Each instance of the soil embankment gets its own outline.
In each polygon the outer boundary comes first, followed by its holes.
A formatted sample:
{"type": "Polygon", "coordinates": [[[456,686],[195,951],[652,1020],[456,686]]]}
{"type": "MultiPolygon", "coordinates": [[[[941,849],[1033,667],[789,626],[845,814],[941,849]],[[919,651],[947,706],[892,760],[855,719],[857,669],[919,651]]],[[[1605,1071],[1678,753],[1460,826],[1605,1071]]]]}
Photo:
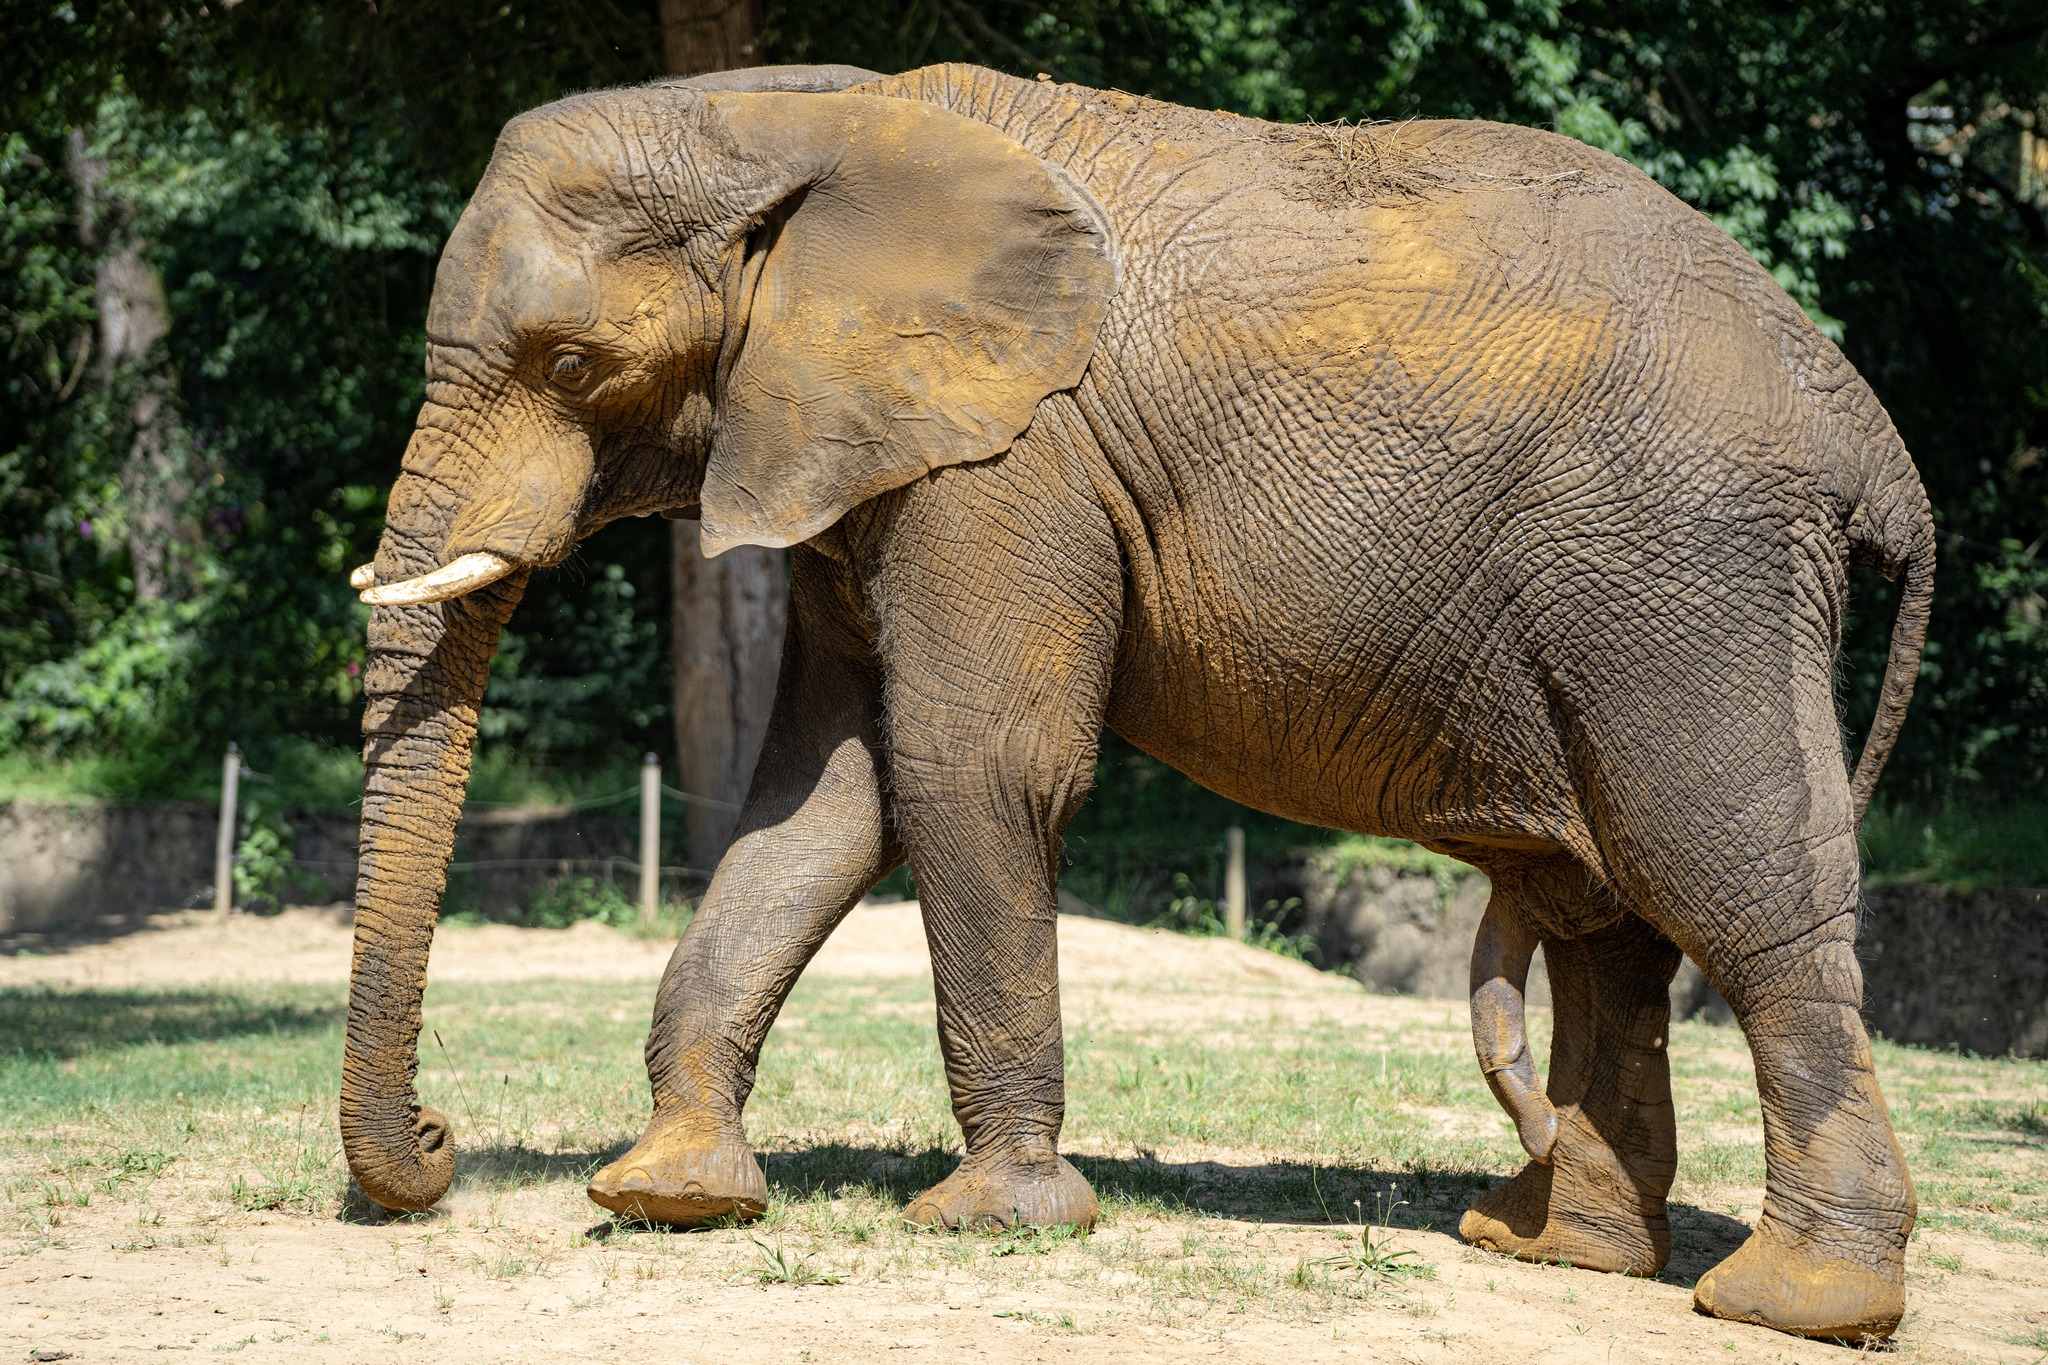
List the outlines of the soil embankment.
{"type": "MultiPolygon", "coordinates": [[[[1873,1030],[1895,1041],[1990,1056],[2048,1057],[2048,889],[1996,888],[1961,891],[1937,885],[1902,883],[1867,888],[1856,947],[1864,972],[1866,1018],[1873,1030]]],[[[1466,992],[1470,945],[1486,904],[1489,883],[1478,873],[1443,880],[1376,867],[1337,870],[1310,857],[1269,877],[1264,894],[1270,898],[1295,897],[1303,904],[1295,927],[1315,938],[1325,963],[1341,965],[1373,991],[1462,999],[1466,992]]],[[[1727,1005],[1688,959],[1672,986],[1673,1017],[1732,1023],[1727,1005]]],[[[1531,972],[1530,999],[1550,1003],[1540,957],[1531,972]]]]}

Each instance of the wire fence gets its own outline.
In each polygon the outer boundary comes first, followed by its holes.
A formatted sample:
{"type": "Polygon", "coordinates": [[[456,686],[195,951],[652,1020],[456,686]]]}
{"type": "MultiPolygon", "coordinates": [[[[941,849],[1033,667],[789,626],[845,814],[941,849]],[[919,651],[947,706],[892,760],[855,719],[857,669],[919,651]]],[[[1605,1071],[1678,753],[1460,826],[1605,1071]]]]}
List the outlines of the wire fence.
{"type": "MultiPolygon", "coordinates": [[[[465,801],[463,809],[491,810],[506,809],[530,812],[537,818],[574,813],[609,805],[640,796],[640,788],[634,787],[606,795],[586,798],[562,805],[537,806],[528,802],[501,802],[474,800],[465,801]]],[[[658,789],[662,795],[685,805],[697,805],[736,812],[740,807],[736,804],[663,785],[658,789]]]]}
{"type": "MultiPolygon", "coordinates": [[[[638,860],[621,855],[596,858],[548,857],[453,860],[449,865],[449,873],[472,871],[524,868],[551,868],[566,872],[600,871],[607,875],[621,868],[638,873],[642,865],[638,860]]],[[[276,859],[281,863],[300,868],[342,871],[356,869],[358,860],[319,859],[302,859],[294,857],[276,859]]],[[[662,864],[656,870],[663,877],[695,877],[708,880],[713,870],[681,865],[662,864]]]]}
{"type": "MultiPolygon", "coordinates": [[[[640,809],[639,858],[620,853],[456,858],[449,863],[447,876],[467,881],[479,875],[499,874],[487,895],[494,900],[531,896],[545,886],[519,885],[521,871],[545,871],[554,879],[593,874],[610,883],[622,873],[639,877],[642,907],[649,915],[660,898],[660,882],[677,879],[705,884],[713,871],[686,864],[659,863],[649,868],[644,860],[659,848],[662,807],[673,806],[737,812],[737,804],[660,783],[654,754],[649,754],[640,785],[556,805],[480,800],[465,801],[463,814],[515,812],[537,826],[636,802],[640,809]],[[515,874],[509,885],[503,874],[515,874]]],[[[273,899],[293,880],[305,891],[324,881],[328,894],[344,894],[342,883],[353,878],[360,866],[359,858],[301,857],[286,851],[296,834],[282,848],[273,834],[270,847],[252,846],[249,838],[239,838],[238,787],[243,780],[269,784],[278,779],[251,768],[242,760],[237,746],[231,745],[224,757],[215,883],[206,893],[218,911],[232,908],[237,884],[267,885],[266,899],[273,899]]],[[[504,821],[485,822],[498,830],[491,841],[502,842],[504,821]]]]}

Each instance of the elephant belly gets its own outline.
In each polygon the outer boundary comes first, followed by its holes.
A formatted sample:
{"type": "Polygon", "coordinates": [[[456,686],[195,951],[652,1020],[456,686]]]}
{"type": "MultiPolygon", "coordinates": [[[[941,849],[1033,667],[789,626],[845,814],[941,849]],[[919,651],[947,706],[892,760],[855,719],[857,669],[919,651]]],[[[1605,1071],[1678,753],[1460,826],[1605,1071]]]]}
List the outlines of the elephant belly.
{"type": "Polygon", "coordinates": [[[1342,603],[1351,610],[1293,611],[1270,596],[1241,613],[1215,613],[1178,628],[1139,609],[1128,626],[1109,711],[1110,726],[1134,745],[1240,804],[1293,820],[1361,833],[1407,837],[1434,845],[1588,845],[1540,684],[1505,629],[1464,638],[1455,606],[1421,610],[1360,595],[1342,603]]]}

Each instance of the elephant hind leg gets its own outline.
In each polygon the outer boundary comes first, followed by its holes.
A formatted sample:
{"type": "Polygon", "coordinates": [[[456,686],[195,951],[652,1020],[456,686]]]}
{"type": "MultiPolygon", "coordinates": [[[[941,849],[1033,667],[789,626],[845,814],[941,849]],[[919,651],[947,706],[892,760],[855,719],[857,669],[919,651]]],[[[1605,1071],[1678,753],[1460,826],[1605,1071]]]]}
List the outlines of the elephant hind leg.
{"type": "Polygon", "coordinates": [[[1888,1337],[1904,1312],[1904,1248],[1914,1220],[1914,1192],[1888,1117],[1860,1013],[1862,982],[1853,947],[1859,881],[1854,816],[1826,669],[1764,635],[1732,643],[1717,659],[1653,658],[1662,689],[1656,708],[1616,696],[1586,712],[1587,751],[1598,755],[1594,833],[1613,883],[1629,904],[1693,957],[1728,1001],[1752,1049],[1763,1120],[1767,1183],[1763,1211],[1748,1242],[1699,1281],[1694,1301],[1700,1312],[1810,1337],[1888,1337]]]}
{"type": "MultiPolygon", "coordinates": [[[[1664,1203],[1675,1171],[1675,1133],[1666,1048],[1669,1009],[1667,988],[1681,957],[1675,945],[1638,917],[1627,915],[1581,938],[1543,938],[1553,1000],[1554,1033],[1546,1099],[1555,1116],[1555,1140],[1514,1178],[1479,1197],[1461,1221],[1460,1233],[1470,1243],[1515,1257],[1633,1275],[1654,1275],[1670,1258],[1670,1234],[1664,1203]]],[[[1522,878],[1501,878],[1487,916],[1514,916],[1522,878]]]]}
{"type": "Polygon", "coordinates": [[[1701,1312],[1813,1337],[1855,1340],[1889,1337],[1904,1314],[1904,1249],[1916,1218],[1916,1198],[1880,1089],[1861,1013],[1862,975],[1853,950],[1857,869],[1853,844],[1847,837],[1791,885],[1809,911],[1790,939],[1783,927],[1718,938],[1704,954],[1703,970],[1728,1000],[1754,1057],[1764,1124],[1767,1197],[1751,1238],[1698,1281],[1694,1302],[1701,1312]]]}

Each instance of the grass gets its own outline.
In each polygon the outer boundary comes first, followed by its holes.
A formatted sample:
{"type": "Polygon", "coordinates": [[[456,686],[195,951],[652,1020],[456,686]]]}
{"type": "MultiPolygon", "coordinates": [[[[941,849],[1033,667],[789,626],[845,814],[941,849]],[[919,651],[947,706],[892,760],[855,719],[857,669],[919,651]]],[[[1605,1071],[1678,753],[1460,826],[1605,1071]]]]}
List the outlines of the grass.
{"type": "Polygon", "coordinates": [[[772,1246],[754,1237],[753,1243],[760,1253],[762,1263],[754,1274],[760,1285],[783,1284],[798,1287],[813,1285],[832,1285],[842,1283],[842,1276],[818,1266],[814,1255],[786,1250],[779,1242],[772,1246]]]}
{"type": "MultiPolygon", "coordinates": [[[[996,1296],[1083,1285],[1166,1322],[1244,1308],[1307,1316],[1337,1302],[1410,1301],[1435,1271],[1397,1243],[1404,1227],[1452,1228],[1471,1195],[1519,1167],[1522,1156],[1474,1066],[1463,1020],[1361,1028],[1275,1012],[1202,1037],[1160,1009],[1152,1022],[1070,1001],[1068,1147],[1104,1199],[1100,1229],[1026,1228],[991,1237],[917,1236],[899,1227],[902,1204],[950,1170],[957,1151],[926,988],[907,981],[804,980],[767,1046],[748,1120],[771,1184],[768,1214],[755,1226],[692,1237],[603,1221],[567,1240],[507,1211],[537,1191],[581,1209],[576,1187],[639,1132],[647,1100],[639,1050],[652,990],[579,982],[437,984],[429,994],[421,1092],[456,1120],[461,1147],[456,1201],[472,1211],[468,1228],[422,1221],[428,1239],[461,1235],[462,1252],[432,1288],[440,1313],[480,1284],[558,1276],[573,1257],[598,1258],[607,1279],[759,1284],[776,1292],[831,1292],[834,1281],[944,1282],[966,1275],[996,1296]],[[1325,1254],[1302,1255],[1257,1230],[1290,1223],[1329,1230],[1325,1254]]],[[[212,1247],[235,1214],[361,1220],[373,1212],[348,1190],[333,1113],[344,999],[338,989],[278,988],[223,991],[11,990],[0,997],[0,1264],[14,1264],[113,1219],[115,1252],[212,1247]]],[[[1877,1059],[1920,1193],[1922,1227],[1960,1229],[2048,1254],[2048,1064],[1937,1053],[1879,1042],[1877,1059]]],[[[1696,1023],[1672,1030],[1682,1152],[1673,1213],[1680,1248],[1666,1279],[1694,1278],[1741,1239],[1763,1171],[1753,1083],[1737,1034],[1696,1023]]],[[[1099,1321],[1020,1306],[1009,1310],[1050,1331],[1086,1335],[1099,1321]]],[[[1149,989],[1164,1003],[1202,996],[1202,983],[1161,981],[1149,989]]],[[[1537,1014],[1535,1044],[1547,1048],[1547,1017],[1537,1014]]]]}
{"type": "Polygon", "coordinates": [[[1865,877],[1872,882],[1934,882],[1966,889],[1985,886],[2048,886],[2048,801],[2019,799],[1992,804],[1952,804],[1931,808],[1878,804],[1868,814],[1861,837],[1865,877]]]}

